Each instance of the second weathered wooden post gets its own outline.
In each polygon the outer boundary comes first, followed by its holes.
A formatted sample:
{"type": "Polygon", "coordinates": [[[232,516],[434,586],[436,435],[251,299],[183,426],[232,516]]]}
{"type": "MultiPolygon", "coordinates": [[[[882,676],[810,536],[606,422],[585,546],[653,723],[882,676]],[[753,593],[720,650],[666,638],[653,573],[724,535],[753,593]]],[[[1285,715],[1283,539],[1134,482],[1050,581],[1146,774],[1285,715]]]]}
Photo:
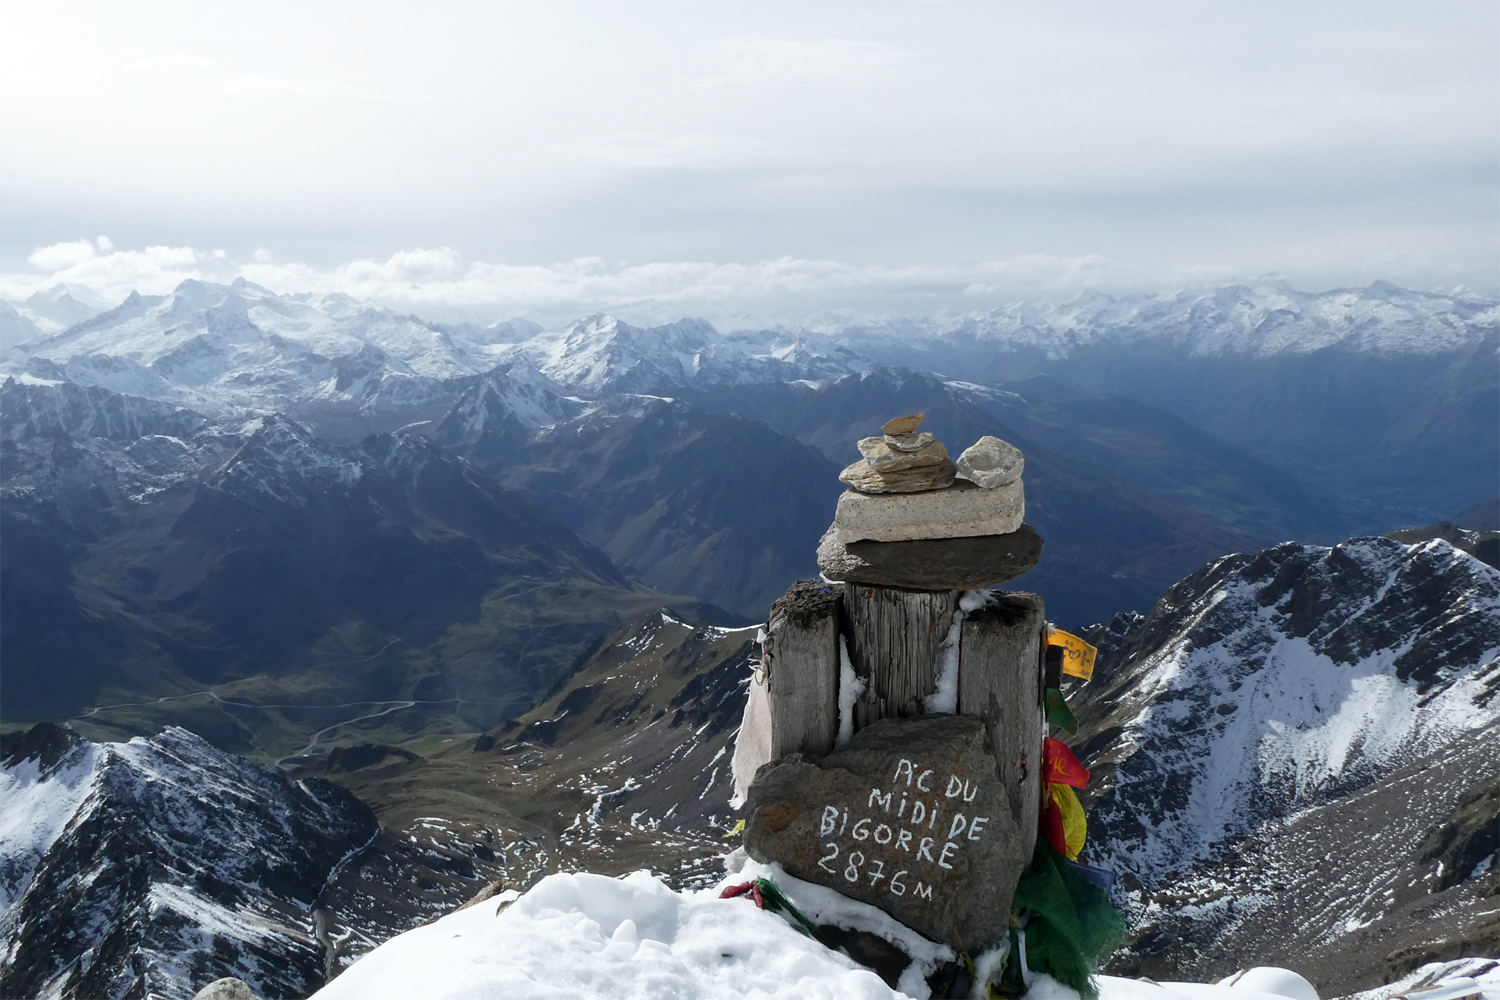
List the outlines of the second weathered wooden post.
{"type": "Polygon", "coordinates": [[[859,583],[845,584],[844,627],[853,672],[865,683],[865,691],[855,706],[854,727],[857,731],[882,718],[909,718],[923,714],[923,701],[935,691],[941,650],[949,635],[958,597],[956,592],[915,590],[859,583]]]}
{"type": "Polygon", "coordinates": [[[958,695],[958,712],[979,717],[985,722],[987,742],[995,757],[999,779],[1009,795],[1019,834],[1027,845],[1035,841],[1041,794],[1042,741],[1045,734],[1043,672],[1046,622],[1042,598],[1024,591],[1003,593],[966,616],[961,626],[961,649],[958,695]]]}

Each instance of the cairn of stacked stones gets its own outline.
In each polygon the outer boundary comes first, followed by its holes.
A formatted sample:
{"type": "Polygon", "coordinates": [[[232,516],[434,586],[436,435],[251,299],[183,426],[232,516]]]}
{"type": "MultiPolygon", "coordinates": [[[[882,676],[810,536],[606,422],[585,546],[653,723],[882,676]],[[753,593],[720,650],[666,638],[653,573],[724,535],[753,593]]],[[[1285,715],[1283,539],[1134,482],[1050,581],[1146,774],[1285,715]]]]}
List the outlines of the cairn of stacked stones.
{"type": "Polygon", "coordinates": [[[862,459],[844,469],[839,478],[851,487],[839,498],[834,521],[819,543],[818,564],[826,579],[922,590],[969,590],[986,588],[1019,576],[1039,563],[1043,540],[1024,522],[1023,454],[1011,444],[992,436],[981,437],[954,461],[932,433],[919,431],[925,415],[919,413],[893,419],[884,425],[881,436],[866,437],[857,443],[862,459]]]}
{"type": "MultiPolygon", "coordinates": [[[[889,421],[878,435],[859,441],[860,459],[839,475],[847,486],[817,553],[824,579],[798,581],[771,608],[762,645],[766,738],[735,750],[736,780],[754,774],[745,790],[746,852],[756,860],[777,862],[789,874],[875,905],[923,935],[968,952],[1006,938],[1014,889],[1035,848],[1041,789],[1045,608],[1039,595],[1016,591],[975,593],[1018,576],[1038,564],[1043,540],[1024,522],[1023,455],[998,437],[983,437],[953,460],[932,433],[921,431],[922,413],[889,421]],[[748,759],[759,745],[768,758],[748,759]]],[[[753,699],[740,738],[754,727],[753,699]]]]}

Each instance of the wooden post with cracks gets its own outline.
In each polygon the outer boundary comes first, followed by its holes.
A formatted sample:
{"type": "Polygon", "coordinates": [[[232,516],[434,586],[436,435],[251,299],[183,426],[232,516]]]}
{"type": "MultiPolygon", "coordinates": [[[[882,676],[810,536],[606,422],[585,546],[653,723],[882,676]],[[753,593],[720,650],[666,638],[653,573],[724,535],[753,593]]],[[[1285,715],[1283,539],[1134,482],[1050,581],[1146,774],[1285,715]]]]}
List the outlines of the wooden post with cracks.
{"type": "Polygon", "coordinates": [[[800,580],[773,604],[767,623],[766,647],[772,727],[771,760],[796,752],[821,756],[832,752],[838,729],[838,689],[840,662],[838,645],[841,587],[814,580],[800,580]]]}
{"type": "Polygon", "coordinates": [[[958,699],[958,713],[983,718],[990,748],[996,759],[1000,779],[1010,797],[1014,816],[1026,845],[1035,840],[1040,805],[1042,740],[1045,734],[1043,674],[1045,616],[1043,600],[1036,594],[1024,592],[1000,592],[986,605],[966,615],[962,623],[958,699]]]}
{"type": "Polygon", "coordinates": [[[937,681],[941,646],[948,636],[958,601],[958,592],[913,590],[850,582],[845,585],[844,628],[853,672],[867,684],[861,700],[855,705],[854,728],[855,732],[882,718],[909,718],[923,714],[923,700],[933,693],[937,681]]]}

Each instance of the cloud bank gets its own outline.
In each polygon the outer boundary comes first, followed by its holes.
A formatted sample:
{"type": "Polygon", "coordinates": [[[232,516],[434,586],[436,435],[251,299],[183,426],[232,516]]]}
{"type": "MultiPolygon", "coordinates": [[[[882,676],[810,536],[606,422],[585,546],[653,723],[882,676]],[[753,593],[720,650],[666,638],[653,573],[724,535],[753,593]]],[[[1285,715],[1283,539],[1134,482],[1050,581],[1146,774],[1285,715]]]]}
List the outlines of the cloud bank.
{"type": "MultiPolygon", "coordinates": [[[[1157,268],[1100,255],[1072,257],[1032,254],[962,265],[936,263],[890,266],[784,257],[747,263],[694,261],[632,263],[592,257],[545,264],[514,264],[469,261],[457,250],[444,246],[397,251],[384,260],[359,259],[324,268],[282,258],[264,248],[239,261],[224,251],[175,246],[117,249],[107,236],[37,247],[28,257],[29,272],[0,273],[0,297],[16,301],[59,284],[86,286],[113,303],[132,293],[164,295],[188,279],[227,283],[241,278],[283,294],[340,294],[433,318],[499,319],[512,317],[569,318],[592,311],[607,311],[635,319],[665,319],[697,314],[718,322],[795,323],[812,313],[839,310],[915,314],[981,309],[1021,300],[1060,299],[1090,290],[1111,292],[1175,290],[1281,277],[1212,266],[1157,268]]],[[[1448,292],[1462,286],[1451,282],[1440,289],[1448,292]]]]}
{"type": "Polygon", "coordinates": [[[607,310],[645,315],[759,316],[768,321],[788,320],[811,309],[907,306],[909,311],[977,307],[992,298],[1069,296],[1085,289],[1216,283],[1236,276],[1213,268],[1185,269],[1173,275],[1152,274],[1124,262],[1096,255],[1071,258],[1038,254],[965,265],[926,264],[885,266],[785,257],[747,263],[692,261],[633,263],[592,258],[528,265],[468,261],[450,246],[397,251],[385,260],[361,259],[322,269],[259,250],[246,260],[235,260],[223,251],[169,246],[117,250],[106,236],[39,247],[29,255],[30,272],[0,274],[0,297],[16,300],[61,283],[87,286],[113,302],[131,293],[165,294],[187,279],[227,282],[242,278],[281,293],[338,293],[428,315],[469,313],[502,316],[607,310]]]}

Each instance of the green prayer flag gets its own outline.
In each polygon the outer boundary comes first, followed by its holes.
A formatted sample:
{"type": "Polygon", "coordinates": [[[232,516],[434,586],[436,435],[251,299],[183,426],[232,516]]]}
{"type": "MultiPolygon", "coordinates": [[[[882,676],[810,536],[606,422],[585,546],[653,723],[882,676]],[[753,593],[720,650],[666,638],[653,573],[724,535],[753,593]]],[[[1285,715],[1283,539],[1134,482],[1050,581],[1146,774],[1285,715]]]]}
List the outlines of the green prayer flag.
{"type": "Polygon", "coordinates": [[[1054,688],[1047,688],[1046,694],[1047,722],[1064,729],[1070,733],[1076,733],[1078,729],[1078,724],[1065,699],[1060,689],[1054,688]]]}

